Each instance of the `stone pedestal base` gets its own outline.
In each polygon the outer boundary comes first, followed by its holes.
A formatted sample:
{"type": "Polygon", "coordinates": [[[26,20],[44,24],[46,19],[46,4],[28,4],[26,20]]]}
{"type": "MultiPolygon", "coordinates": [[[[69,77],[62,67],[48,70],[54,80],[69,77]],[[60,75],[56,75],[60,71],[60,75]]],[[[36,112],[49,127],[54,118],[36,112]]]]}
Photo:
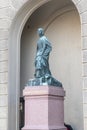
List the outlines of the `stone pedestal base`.
{"type": "Polygon", "coordinates": [[[64,126],[64,97],[65,93],[63,89],[64,88],[49,86],[38,86],[32,87],[28,86],[30,87],[25,87],[24,91],[23,89],[23,94],[25,98],[25,126],[21,129],[24,130],[66,130],[66,128],[64,126]]]}

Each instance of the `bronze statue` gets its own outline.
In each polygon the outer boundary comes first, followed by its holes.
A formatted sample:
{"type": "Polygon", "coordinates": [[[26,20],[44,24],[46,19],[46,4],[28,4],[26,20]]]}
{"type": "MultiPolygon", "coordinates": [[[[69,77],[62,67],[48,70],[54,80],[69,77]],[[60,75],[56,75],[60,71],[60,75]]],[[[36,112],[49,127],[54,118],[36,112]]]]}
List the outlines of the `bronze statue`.
{"type": "Polygon", "coordinates": [[[44,86],[42,85],[57,86],[62,87],[62,84],[54,78],[53,78],[49,68],[49,56],[52,49],[51,43],[50,43],[46,37],[45,35],[44,37],[44,30],[41,28],[39,28],[38,31],[39,37],[40,37],[37,43],[37,48],[35,60],[35,72],[34,77],[36,78],[28,81],[28,86],[42,86],[40,85],[44,86]]]}
{"type": "Polygon", "coordinates": [[[48,63],[49,59],[49,55],[52,49],[51,44],[50,43],[44,35],[44,30],[41,28],[39,28],[38,31],[39,37],[40,37],[37,43],[37,51],[35,61],[35,78],[37,78],[51,76],[51,73],[49,69],[49,61],[48,63]]]}

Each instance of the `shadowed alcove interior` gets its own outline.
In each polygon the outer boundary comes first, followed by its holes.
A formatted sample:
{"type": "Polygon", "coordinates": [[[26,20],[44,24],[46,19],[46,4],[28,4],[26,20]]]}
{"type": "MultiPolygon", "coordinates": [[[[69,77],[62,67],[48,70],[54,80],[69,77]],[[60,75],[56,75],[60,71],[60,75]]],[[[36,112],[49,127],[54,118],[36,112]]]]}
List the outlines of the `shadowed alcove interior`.
{"type": "Polygon", "coordinates": [[[26,24],[23,30],[21,38],[21,51],[20,78],[20,87],[21,93],[20,91],[20,96],[22,96],[22,91],[24,87],[28,80],[34,78],[34,60],[36,52],[36,48],[38,37],[37,32],[37,28],[42,27],[45,29],[45,34],[51,43],[52,45],[52,50],[49,61],[50,63],[50,68],[52,73],[55,78],[62,82],[64,88],[66,92],[65,103],[65,122],[69,124],[73,127],[74,130],[82,130],[83,128],[83,122],[82,97],[82,83],[81,78],[82,74],[81,69],[82,71],[81,60],[81,35],[80,18],[78,12],[73,3],[69,0],[53,0],[49,2],[40,7],[31,15],[26,24]]]}

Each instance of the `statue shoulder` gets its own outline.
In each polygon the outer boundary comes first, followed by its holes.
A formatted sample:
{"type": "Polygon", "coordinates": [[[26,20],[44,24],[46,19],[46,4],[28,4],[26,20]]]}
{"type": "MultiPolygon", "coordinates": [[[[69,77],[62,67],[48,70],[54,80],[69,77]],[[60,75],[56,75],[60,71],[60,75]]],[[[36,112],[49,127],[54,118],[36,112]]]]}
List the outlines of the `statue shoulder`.
{"type": "Polygon", "coordinates": [[[51,44],[47,38],[45,37],[47,36],[43,36],[42,38],[45,44],[46,44],[50,46],[51,46],[51,44]]]}

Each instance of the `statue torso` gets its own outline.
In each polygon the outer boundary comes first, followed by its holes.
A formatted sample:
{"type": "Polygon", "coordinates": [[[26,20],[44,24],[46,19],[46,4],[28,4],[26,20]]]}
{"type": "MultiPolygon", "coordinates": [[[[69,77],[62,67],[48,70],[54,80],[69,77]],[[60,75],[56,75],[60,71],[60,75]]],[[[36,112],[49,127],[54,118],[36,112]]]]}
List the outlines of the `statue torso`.
{"type": "Polygon", "coordinates": [[[49,56],[49,54],[52,49],[50,42],[49,42],[45,36],[44,36],[40,37],[40,38],[37,43],[37,56],[42,56],[40,55],[45,56],[49,56]]]}

